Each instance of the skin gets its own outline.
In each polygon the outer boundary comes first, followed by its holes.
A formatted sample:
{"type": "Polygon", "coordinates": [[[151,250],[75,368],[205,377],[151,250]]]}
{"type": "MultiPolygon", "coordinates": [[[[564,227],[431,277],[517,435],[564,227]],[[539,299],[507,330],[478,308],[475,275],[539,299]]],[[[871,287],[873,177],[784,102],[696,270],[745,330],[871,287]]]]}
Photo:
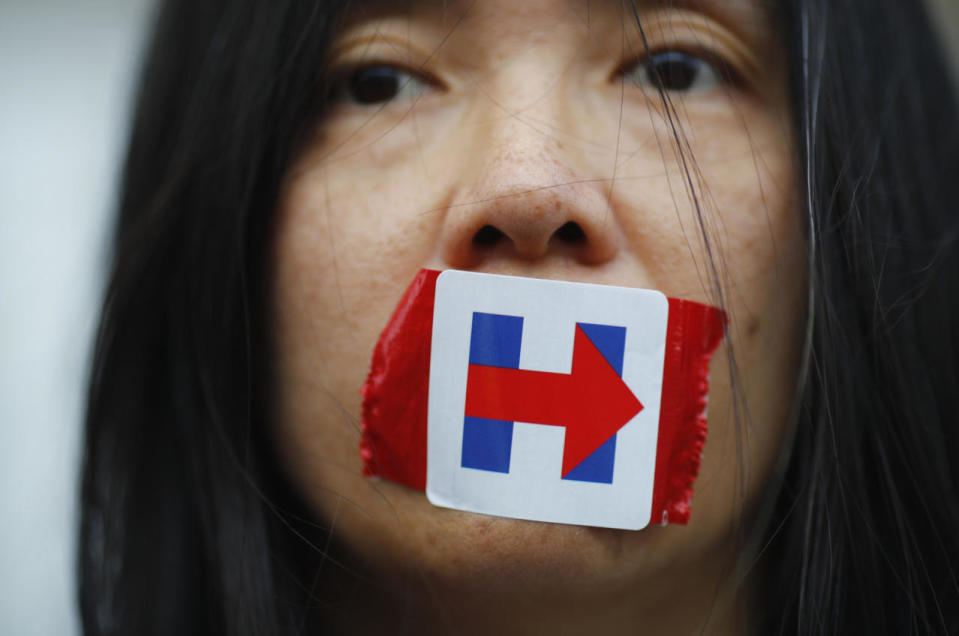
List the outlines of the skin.
{"type": "Polygon", "coordinates": [[[773,488],[793,402],[805,289],[802,223],[795,204],[796,172],[782,59],[758,2],[692,3],[685,9],[640,4],[639,11],[651,50],[690,51],[709,61],[722,60],[736,77],[699,90],[669,92],[702,212],[707,247],[660,96],[634,72],[647,58],[631,14],[616,3],[484,0],[469,5],[413,6],[395,12],[372,10],[354,15],[335,43],[333,67],[345,70],[370,62],[405,68],[416,80],[388,104],[359,105],[342,94],[289,172],[277,213],[272,304],[277,371],[275,433],[278,456],[292,483],[368,576],[363,594],[341,602],[350,630],[380,633],[401,615],[414,633],[584,633],[741,633],[748,630],[751,578],[741,575],[751,556],[742,547],[760,503],[773,488]],[[635,532],[520,521],[435,508],[421,492],[362,476],[358,453],[360,394],[373,345],[405,288],[422,266],[658,289],[671,296],[724,305],[730,317],[729,337],[712,362],[708,437],[688,526],[651,527],[635,532]],[[503,233],[491,245],[473,240],[484,225],[503,233]],[[586,237],[573,241],[556,230],[572,221],[586,237]],[[730,380],[730,352],[735,352],[736,391],[730,380]]]}

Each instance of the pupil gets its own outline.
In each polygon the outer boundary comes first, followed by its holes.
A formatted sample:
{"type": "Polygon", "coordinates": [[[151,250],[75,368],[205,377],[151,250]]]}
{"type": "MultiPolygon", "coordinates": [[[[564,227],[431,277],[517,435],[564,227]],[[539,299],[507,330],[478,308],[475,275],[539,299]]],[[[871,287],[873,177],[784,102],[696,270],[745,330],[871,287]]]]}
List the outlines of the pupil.
{"type": "Polygon", "coordinates": [[[387,67],[373,67],[357,71],[350,77],[350,91],[353,98],[359,104],[371,104],[389,101],[396,96],[399,90],[399,79],[395,70],[387,67]]]}
{"type": "Polygon", "coordinates": [[[652,61],[654,79],[658,80],[662,90],[677,91],[687,90],[694,84],[699,71],[696,61],[685,54],[676,52],[670,52],[655,56],[652,61]]]}

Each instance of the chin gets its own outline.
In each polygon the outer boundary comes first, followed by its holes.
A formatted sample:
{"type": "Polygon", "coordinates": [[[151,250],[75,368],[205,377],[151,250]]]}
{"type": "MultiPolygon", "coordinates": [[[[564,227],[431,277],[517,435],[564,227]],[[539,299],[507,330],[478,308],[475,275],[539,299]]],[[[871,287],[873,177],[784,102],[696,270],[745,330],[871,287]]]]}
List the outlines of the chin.
{"type": "Polygon", "coordinates": [[[434,507],[422,493],[381,481],[376,489],[391,501],[394,518],[381,524],[367,518],[364,531],[348,533],[350,547],[359,553],[374,571],[401,579],[420,578],[442,586],[471,589],[482,594],[535,585],[540,592],[557,592],[586,584],[602,587],[619,586],[651,577],[668,564],[687,529],[676,526],[650,526],[638,531],[632,531],[512,519],[434,507]]]}

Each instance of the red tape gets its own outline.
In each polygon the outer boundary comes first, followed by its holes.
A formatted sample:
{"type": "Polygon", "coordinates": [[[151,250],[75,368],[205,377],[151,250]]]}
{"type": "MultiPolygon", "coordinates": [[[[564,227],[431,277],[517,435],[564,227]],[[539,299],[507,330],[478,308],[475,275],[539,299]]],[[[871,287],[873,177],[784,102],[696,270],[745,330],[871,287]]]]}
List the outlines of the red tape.
{"type": "MultiPolygon", "coordinates": [[[[362,389],[363,397],[360,450],[365,476],[378,476],[418,490],[425,490],[427,466],[427,411],[434,296],[438,271],[424,269],[419,272],[399,303],[375,347],[368,377],[362,389]]],[[[655,522],[686,524],[689,519],[692,487],[699,470],[702,450],[707,431],[705,412],[710,358],[723,336],[727,319],[723,310],[687,300],[670,298],[651,520],[655,522]]]]}

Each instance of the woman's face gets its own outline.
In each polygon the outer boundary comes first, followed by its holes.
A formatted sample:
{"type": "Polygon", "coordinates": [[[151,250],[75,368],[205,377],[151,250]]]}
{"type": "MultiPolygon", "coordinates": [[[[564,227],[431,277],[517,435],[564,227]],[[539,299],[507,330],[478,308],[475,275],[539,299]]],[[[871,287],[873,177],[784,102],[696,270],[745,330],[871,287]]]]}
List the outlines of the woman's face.
{"type": "Polygon", "coordinates": [[[274,248],[273,321],[278,368],[275,434],[283,467],[322,521],[335,526],[335,535],[383,575],[416,572],[442,595],[458,589],[477,595],[562,595],[573,586],[582,599],[656,581],[650,604],[680,585],[706,588],[713,597],[739,546],[734,524],[746,518],[769,483],[784,434],[795,382],[804,282],[803,229],[795,206],[796,170],[781,55],[760,1],[638,2],[648,55],[631,10],[617,2],[480,0],[409,3],[399,10],[381,7],[356,11],[334,43],[333,63],[340,77],[332,108],[288,174],[279,207],[274,248]],[[730,318],[729,336],[712,363],[708,436],[688,526],[651,527],[635,533],[496,518],[433,507],[422,492],[362,476],[358,451],[361,392],[374,343],[406,286],[423,266],[656,289],[670,296],[717,304],[720,289],[730,318]],[[745,407],[735,418],[728,356],[735,352],[736,383],[745,407]]]}

